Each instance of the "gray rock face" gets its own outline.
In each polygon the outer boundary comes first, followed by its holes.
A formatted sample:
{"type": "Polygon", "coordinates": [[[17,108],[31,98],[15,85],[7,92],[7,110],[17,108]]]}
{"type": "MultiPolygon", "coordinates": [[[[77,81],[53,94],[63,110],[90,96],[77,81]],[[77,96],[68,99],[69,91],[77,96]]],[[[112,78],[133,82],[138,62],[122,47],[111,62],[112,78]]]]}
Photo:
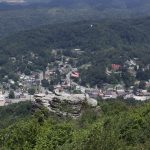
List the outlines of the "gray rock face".
{"type": "Polygon", "coordinates": [[[51,112],[53,112],[61,116],[68,116],[73,117],[75,118],[80,116],[82,111],[82,108],[83,104],[87,103],[89,105],[93,107],[96,107],[97,105],[97,101],[94,99],[89,98],[87,95],[81,94],[72,94],[62,93],[61,95],[51,94],[46,95],[42,94],[38,94],[34,95],[35,104],[44,106],[45,107],[51,112]]]}

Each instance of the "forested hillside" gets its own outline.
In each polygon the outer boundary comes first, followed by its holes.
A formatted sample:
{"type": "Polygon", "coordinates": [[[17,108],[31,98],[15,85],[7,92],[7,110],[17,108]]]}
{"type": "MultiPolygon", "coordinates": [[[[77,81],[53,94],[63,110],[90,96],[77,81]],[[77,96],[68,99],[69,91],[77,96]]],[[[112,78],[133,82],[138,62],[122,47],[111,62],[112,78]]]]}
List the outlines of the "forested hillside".
{"type": "MultiPolygon", "coordinates": [[[[105,80],[104,76],[101,73],[105,71],[105,66],[112,63],[116,63],[123,64],[126,59],[133,58],[139,58],[142,64],[148,64],[150,59],[150,32],[149,28],[150,24],[150,18],[148,17],[146,18],[130,20],[119,20],[111,21],[113,20],[93,21],[85,21],[73,23],[68,23],[53,25],[43,26],[39,28],[34,30],[30,30],[18,33],[8,37],[0,41],[0,52],[2,57],[0,59],[0,63],[2,67],[1,72],[1,76],[3,76],[9,72],[13,71],[19,68],[18,65],[21,66],[22,56],[26,56],[26,62],[31,61],[29,56],[32,52],[37,55],[38,55],[39,59],[37,60],[32,60],[33,63],[32,68],[36,66],[46,66],[48,62],[52,61],[51,53],[52,49],[64,49],[69,52],[72,48],[80,48],[85,52],[79,59],[78,64],[79,66],[90,62],[92,65],[91,70],[89,67],[88,73],[85,71],[86,77],[90,72],[91,82],[93,78],[101,77],[104,82],[105,80]],[[10,57],[16,57],[17,59],[16,65],[10,62],[10,57]],[[100,69],[100,72],[96,71],[100,69]]],[[[95,82],[91,84],[94,85],[97,81],[95,79],[95,82]]],[[[27,65],[26,63],[22,65],[27,65]]]]}
{"type": "Polygon", "coordinates": [[[114,48],[118,49],[118,52],[126,47],[131,49],[135,55],[138,55],[139,51],[134,48],[142,48],[148,49],[149,45],[150,38],[149,33],[150,18],[143,18],[145,19],[125,20],[119,20],[111,21],[113,20],[106,21],[108,20],[103,20],[98,22],[94,21],[85,21],[72,23],[68,23],[52,25],[43,26],[34,30],[30,30],[23,32],[18,33],[1,40],[0,43],[0,47],[1,53],[6,53],[11,55],[9,56],[16,56],[16,54],[22,54],[34,51],[38,53],[40,51],[49,48],[49,49],[56,48],[72,48],[79,47],[85,50],[102,50],[108,48],[114,48]]]}
{"type": "MultiPolygon", "coordinates": [[[[73,120],[69,118],[62,119],[55,116],[51,115],[44,109],[40,111],[36,111],[31,117],[31,115],[24,119],[19,120],[8,127],[3,128],[5,129],[0,129],[0,146],[1,150],[11,149],[15,149],[42,150],[40,149],[49,150],[87,150],[121,150],[133,150],[133,149],[137,150],[144,149],[146,150],[150,148],[149,139],[150,141],[149,131],[150,121],[150,105],[146,103],[137,104],[130,101],[130,103],[120,102],[122,101],[111,101],[99,102],[99,109],[93,109],[89,107],[85,106],[83,115],[79,118],[77,120],[73,120]]],[[[4,115],[10,111],[6,109],[7,110],[4,115]]],[[[12,110],[11,106],[8,107],[12,110]]],[[[4,121],[7,121],[6,117],[4,121]]]]}
{"type": "Polygon", "coordinates": [[[25,118],[30,116],[32,113],[32,106],[31,102],[21,102],[23,103],[8,105],[9,106],[0,107],[0,130],[7,127],[8,126],[12,124],[17,122],[18,120],[25,119],[25,118]]]}
{"type": "Polygon", "coordinates": [[[0,150],[150,150],[150,41],[150,2],[147,0],[27,0],[16,2],[5,1],[0,0],[0,100],[1,104],[0,111],[0,150]],[[11,104],[17,102],[17,104],[11,104]]]}
{"type": "Polygon", "coordinates": [[[77,0],[56,0],[34,1],[28,0],[29,3],[22,4],[11,5],[4,3],[0,3],[0,37],[3,37],[15,32],[38,27],[41,25],[52,24],[66,22],[71,22],[85,20],[99,20],[103,18],[132,18],[142,16],[149,16],[150,14],[150,8],[149,1],[143,0],[142,1],[136,0],[132,1],[128,0],[77,0]],[[32,3],[34,2],[40,2],[38,3],[32,3]]]}

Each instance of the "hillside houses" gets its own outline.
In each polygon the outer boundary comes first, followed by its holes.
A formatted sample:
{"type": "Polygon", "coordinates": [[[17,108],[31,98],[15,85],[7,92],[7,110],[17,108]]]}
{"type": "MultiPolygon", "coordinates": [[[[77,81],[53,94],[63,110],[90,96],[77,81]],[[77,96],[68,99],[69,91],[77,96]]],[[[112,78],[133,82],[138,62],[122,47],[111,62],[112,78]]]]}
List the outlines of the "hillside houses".
{"type": "MultiPolygon", "coordinates": [[[[27,99],[29,100],[31,97],[28,92],[29,88],[34,88],[36,94],[48,94],[48,96],[50,92],[56,92],[56,93],[60,92],[70,94],[74,96],[77,94],[87,95],[91,99],[96,99],[94,100],[101,99],[106,100],[111,99],[115,99],[119,97],[126,99],[130,99],[130,98],[138,100],[142,100],[142,101],[150,99],[150,94],[148,89],[150,86],[150,81],[144,81],[145,84],[143,89],[138,85],[142,84],[140,80],[136,79],[137,73],[139,69],[144,70],[148,70],[150,66],[142,66],[142,69],[139,64],[140,60],[136,59],[130,59],[126,61],[122,64],[113,63],[106,66],[106,77],[110,78],[110,82],[104,83],[98,87],[97,86],[93,87],[88,85],[82,85],[82,68],[76,65],[77,59],[73,58],[73,59],[69,56],[63,56],[63,50],[53,50],[53,55],[55,55],[55,60],[48,64],[44,71],[31,72],[30,76],[17,71],[18,81],[12,79],[8,79],[8,83],[4,81],[3,86],[5,87],[6,93],[13,89],[15,94],[15,99],[19,101],[27,99]],[[125,79],[129,75],[134,79],[132,84],[127,87],[123,79],[123,73],[125,79]],[[46,81],[46,86],[43,85],[43,80],[46,81]],[[115,81],[115,77],[118,79],[115,81]],[[12,88],[15,87],[15,89],[12,88]]],[[[80,53],[84,53],[79,49],[73,49],[71,53],[73,53],[75,57],[80,53]]],[[[91,63],[89,66],[91,67],[91,63]]],[[[1,99],[1,103],[3,102],[1,99]]],[[[0,98],[3,99],[3,97],[0,98]]],[[[8,98],[8,93],[7,96],[8,98]]]]}

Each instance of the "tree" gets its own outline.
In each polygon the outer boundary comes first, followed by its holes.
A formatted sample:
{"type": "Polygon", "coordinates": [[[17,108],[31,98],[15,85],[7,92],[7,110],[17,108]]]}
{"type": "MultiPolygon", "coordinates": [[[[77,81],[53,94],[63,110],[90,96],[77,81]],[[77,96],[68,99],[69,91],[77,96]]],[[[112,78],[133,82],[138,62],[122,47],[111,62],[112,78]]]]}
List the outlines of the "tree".
{"type": "Polygon", "coordinates": [[[133,93],[136,94],[138,90],[138,86],[136,84],[133,89],[133,93]]]}
{"type": "Polygon", "coordinates": [[[31,75],[31,73],[30,69],[26,68],[24,72],[26,76],[27,75],[31,75]]]}
{"type": "Polygon", "coordinates": [[[140,89],[145,89],[145,82],[144,81],[140,81],[139,86],[140,89]]]}
{"type": "Polygon", "coordinates": [[[147,91],[150,92],[150,88],[149,86],[147,91]]]}
{"type": "Polygon", "coordinates": [[[132,85],[134,84],[134,77],[130,75],[131,74],[127,72],[127,70],[125,70],[124,72],[123,70],[122,77],[122,78],[125,84],[126,88],[128,88],[132,85]]]}
{"type": "Polygon", "coordinates": [[[49,83],[48,80],[44,79],[41,81],[43,87],[48,88],[49,87],[49,83]]]}
{"type": "Polygon", "coordinates": [[[34,95],[35,93],[35,89],[34,88],[30,88],[29,90],[28,88],[28,92],[30,96],[30,102],[31,100],[31,95],[34,95]]]}
{"type": "Polygon", "coordinates": [[[15,97],[14,91],[11,90],[9,94],[9,99],[14,99],[15,97]]]}
{"type": "Polygon", "coordinates": [[[54,86],[53,85],[49,85],[49,91],[54,91],[54,86]]]}
{"type": "Polygon", "coordinates": [[[34,95],[35,93],[35,88],[30,88],[29,87],[28,92],[30,95],[34,95]]]}
{"type": "Polygon", "coordinates": [[[8,74],[8,78],[14,80],[16,83],[18,81],[19,77],[18,78],[17,74],[11,72],[8,74]]]}

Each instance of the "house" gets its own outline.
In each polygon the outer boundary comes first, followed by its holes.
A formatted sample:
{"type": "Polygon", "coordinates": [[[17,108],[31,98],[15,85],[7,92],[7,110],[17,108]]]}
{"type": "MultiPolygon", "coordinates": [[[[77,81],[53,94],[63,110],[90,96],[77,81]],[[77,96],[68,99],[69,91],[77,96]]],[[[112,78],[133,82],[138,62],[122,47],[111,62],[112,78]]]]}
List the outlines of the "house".
{"type": "Polygon", "coordinates": [[[150,81],[148,81],[147,83],[146,81],[146,86],[147,88],[150,87],[150,81]]]}
{"type": "Polygon", "coordinates": [[[106,75],[110,76],[112,72],[112,71],[107,68],[109,67],[106,67],[106,72],[105,70],[106,75]]]}
{"type": "Polygon", "coordinates": [[[131,60],[127,60],[125,63],[125,65],[130,66],[136,66],[137,65],[135,61],[136,60],[129,59],[131,60]]]}
{"type": "Polygon", "coordinates": [[[124,99],[128,99],[133,98],[134,95],[131,93],[127,94],[124,96],[124,99]]]}
{"type": "Polygon", "coordinates": [[[121,67],[121,65],[117,64],[112,64],[111,67],[113,71],[118,71],[121,67]]]}
{"type": "Polygon", "coordinates": [[[117,97],[117,96],[116,92],[111,91],[108,91],[104,92],[104,96],[101,98],[105,100],[108,99],[116,99],[117,97]]]}
{"type": "Polygon", "coordinates": [[[14,85],[15,83],[15,81],[11,79],[9,81],[10,84],[14,85]]]}
{"type": "Polygon", "coordinates": [[[134,99],[138,101],[145,101],[150,99],[150,96],[140,95],[128,94],[129,95],[125,95],[124,98],[125,99],[133,98],[134,99]]]}
{"type": "Polygon", "coordinates": [[[4,106],[5,104],[5,97],[1,92],[0,94],[0,106],[4,106]]]}
{"type": "Polygon", "coordinates": [[[137,73],[134,66],[130,66],[128,69],[128,71],[132,76],[136,77],[136,73],[137,73]]]}
{"type": "Polygon", "coordinates": [[[148,98],[145,96],[139,96],[135,95],[132,97],[136,100],[141,101],[145,101],[149,99],[150,98],[148,98]]]}
{"type": "Polygon", "coordinates": [[[71,51],[75,54],[80,55],[84,53],[84,51],[81,51],[83,50],[76,48],[78,49],[74,49],[71,51]]]}
{"type": "Polygon", "coordinates": [[[75,78],[79,78],[80,76],[79,72],[75,71],[74,70],[71,74],[71,77],[75,78]]]}

